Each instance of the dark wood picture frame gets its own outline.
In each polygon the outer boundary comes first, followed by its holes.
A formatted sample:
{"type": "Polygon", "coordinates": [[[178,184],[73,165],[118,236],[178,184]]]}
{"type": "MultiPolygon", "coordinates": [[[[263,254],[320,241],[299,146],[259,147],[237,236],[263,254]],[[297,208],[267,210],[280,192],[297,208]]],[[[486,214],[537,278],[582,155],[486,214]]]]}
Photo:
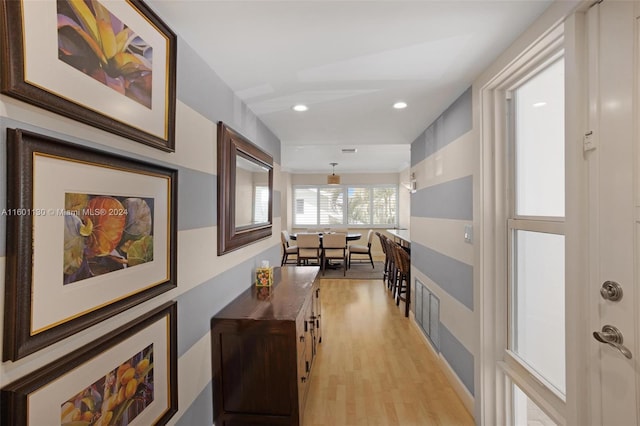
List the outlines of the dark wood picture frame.
{"type": "Polygon", "coordinates": [[[268,237],[272,236],[273,192],[273,158],[268,154],[237,132],[222,122],[218,122],[217,168],[218,172],[218,207],[217,221],[218,227],[218,256],[222,255],[268,237]],[[238,156],[268,170],[268,181],[269,195],[268,218],[266,222],[244,226],[236,226],[235,220],[236,214],[236,163],[238,156]]]}
{"type": "MultiPolygon", "coordinates": [[[[177,350],[177,302],[169,302],[141,316],[75,351],[71,354],[49,364],[41,368],[19,380],[4,387],[1,392],[1,404],[0,423],[7,425],[22,426],[38,426],[30,422],[29,415],[29,399],[30,395],[57,380],[69,379],[68,374],[78,368],[93,361],[108,350],[117,346],[127,339],[162,321],[166,324],[166,332],[162,335],[168,340],[162,344],[167,348],[166,358],[168,362],[164,364],[154,361],[153,369],[164,369],[159,372],[166,377],[168,398],[163,401],[167,407],[162,411],[154,424],[163,425],[178,411],[177,350]]],[[[73,396],[56,394],[56,398],[62,399],[58,404],[62,403],[65,397],[73,396]]],[[[92,384],[88,379],[88,383],[79,383],[77,388],[92,384]]],[[[114,367],[124,360],[114,359],[114,367]]],[[[50,414],[59,418],[60,410],[50,414]]]]}
{"type": "MultiPolygon", "coordinates": [[[[45,109],[115,134],[131,139],[167,152],[175,151],[176,78],[176,58],[177,38],[168,26],[141,0],[126,0],[132,10],[143,17],[146,23],[166,40],[166,57],[155,59],[166,72],[165,94],[161,94],[164,100],[162,111],[155,111],[154,114],[163,114],[163,135],[154,133],[140,125],[125,121],[131,113],[123,114],[119,117],[109,116],[105,110],[95,106],[86,106],[66,94],[60,94],[40,84],[31,83],[27,78],[24,27],[23,0],[0,1],[0,29],[1,65],[0,92],[45,109]]],[[[87,78],[81,72],[73,69],[81,78],[87,78]]],[[[123,102],[127,102],[125,96],[121,96],[123,102]]],[[[103,84],[95,81],[96,86],[103,84]]],[[[48,18],[55,20],[55,15],[48,18]]]]}
{"type": "MultiPolygon", "coordinates": [[[[17,360],[140,303],[177,287],[177,170],[74,144],[19,129],[7,129],[7,198],[6,221],[7,225],[3,360],[17,360]],[[51,187],[63,195],[70,183],[91,188],[91,173],[95,168],[96,172],[131,176],[131,186],[115,188],[130,196],[135,193],[155,190],[157,196],[152,228],[155,253],[148,270],[146,265],[129,268],[126,277],[119,273],[109,273],[73,283],[73,292],[63,285],[63,242],[57,233],[46,252],[40,251],[40,259],[55,259],[52,264],[59,267],[60,277],[53,271],[46,271],[47,278],[36,281],[38,234],[43,229],[53,229],[56,225],[63,232],[66,220],[59,207],[65,208],[64,194],[58,205],[36,208],[38,199],[50,196],[45,189],[34,190],[34,182],[51,182],[51,187]],[[64,312],[50,324],[34,326],[34,311],[46,305],[43,300],[38,306],[37,297],[48,292],[60,297],[74,297],[91,308],[78,312],[64,312]],[[39,158],[44,160],[61,162],[57,170],[70,170],[75,174],[65,180],[65,175],[49,176],[40,168],[35,170],[39,158]],[[102,297],[95,290],[87,301],[88,281],[102,279],[103,286],[93,287],[108,292],[102,297]],[[144,183],[135,188],[133,178],[138,178],[144,183]],[[45,216],[62,222],[43,222],[45,216]],[[78,183],[73,177],[80,175],[83,181],[78,183]],[[115,291],[110,283],[119,286],[115,291]],[[36,222],[41,224],[36,232],[36,222]]],[[[49,299],[47,303],[56,303],[49,299]]]]}

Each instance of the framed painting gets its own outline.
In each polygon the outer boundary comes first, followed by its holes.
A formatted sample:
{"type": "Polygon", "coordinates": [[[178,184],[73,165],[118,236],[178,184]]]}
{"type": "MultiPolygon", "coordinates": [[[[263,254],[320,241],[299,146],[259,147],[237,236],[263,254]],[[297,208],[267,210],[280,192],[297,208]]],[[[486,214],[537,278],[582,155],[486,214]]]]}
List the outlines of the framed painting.
{"type": "Polygon", "coordinates": [[[7,206],[1,213],[7,220],[7,232],[3,360],[16,360],[168,290],[176,287],[176,250],[177,170],[69,143],[19,129],[7,129],[7,206]]]}
{"type": "Polygon", "coordinates": [[[1,415],[2,424],[21,426],[50,425],[90,425],[97,426],[166,424],[178,409],[177,380],[177,304],[171,301],[81,348],[69,356],[58,360],[3,388],[1,394],[3,409],[1,415]]]}
{"type": "Polygon", "coordinates": [[[140,0],[74,0],[38,1],[16,0],[0,2],[2,37],[2,69],[0,89],[5,94],[90,125],[166,151],[175,151],[176,60],[176,36],[154,12],[140,0]]]}

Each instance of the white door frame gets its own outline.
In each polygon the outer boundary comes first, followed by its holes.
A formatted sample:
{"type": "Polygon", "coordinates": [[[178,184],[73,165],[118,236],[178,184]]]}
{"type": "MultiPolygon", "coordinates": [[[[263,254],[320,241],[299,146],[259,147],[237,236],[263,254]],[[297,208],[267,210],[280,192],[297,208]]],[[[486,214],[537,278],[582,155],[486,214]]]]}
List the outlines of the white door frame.
{"type": "MultiPolygon", "coordinates": [[[[563,418],[567,425],[587,424],[588,387],[585,369],[587,364],[586,355],[580,348],[585,348],[588,325],[581,320],[588,305],[588,296],[581,285],[586,282],[587,226],[581,214],[586,206],[586,194],[584,180],[586,173],[582,159],[582,136],[587,114],[585,106],[585,84],[580,71],[584,63],[584,12],[577,12],[566,17],[564,27],[557,25],[544,32],[533,45],[523,51],[518,57],[486,83],[479,91],[480,107],[480,158],[478,187],[480,244],[478,251],[480,306],[480,389],[481,395],[479,424],[492,425],[507,425],[509,412],[504,403],[510,392],[507,386],[506,373],[499,365],[502,359],[507,337],[505,321],[507,317],[507,232],[506,223],[508,208],[507,184],[508,177],[506,131],[504,126],[496,125],[496,117],[506,117],[504,89],[510,79],[517,77],[522,64],[529,62],[564,32],[564,52],[567,75],[572,76],[565,82],[565,157],[566,217],[565,221],[566,253],[566,357],[572,361],[567,364],[567,400],[565,406],[552,406],[536,401],[557,420],[563,418]]],[[[522,390],[534,396],[537,391],[535,384],[522,390]]],[[[585,10],[588,6],[585,1],[579,10],[585,10]]]]}

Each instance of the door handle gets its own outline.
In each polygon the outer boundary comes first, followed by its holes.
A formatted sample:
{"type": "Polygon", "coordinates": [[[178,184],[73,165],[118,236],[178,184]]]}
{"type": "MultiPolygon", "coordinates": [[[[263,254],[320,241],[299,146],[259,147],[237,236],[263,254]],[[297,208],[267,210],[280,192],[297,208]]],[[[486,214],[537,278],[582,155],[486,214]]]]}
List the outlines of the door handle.
{"type": "Polygon", "coordinates": [[[594,338],[600,342],[607,344],[619,350],[626,358],[631,359],[632,355],[631,351],[625,346],[623,344],[623,336],[619,329],[614,326],[608,325],[604,325],[601,332],[595,331],[593,333],[594,338]]]}

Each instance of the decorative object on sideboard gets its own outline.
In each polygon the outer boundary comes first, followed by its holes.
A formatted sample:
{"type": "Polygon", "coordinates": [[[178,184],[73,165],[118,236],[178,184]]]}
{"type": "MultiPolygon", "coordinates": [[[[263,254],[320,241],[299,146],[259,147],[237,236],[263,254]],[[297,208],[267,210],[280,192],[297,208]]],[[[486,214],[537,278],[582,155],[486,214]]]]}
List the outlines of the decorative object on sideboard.
{"type": "Polygon", "coordinates": [[[256,278],[255,285],[259,287],[267,287],[272,286],[273,282],[273,267],[270,267],[268,261],[262,261],[261,266],[256,269],[256,278]]]}
{"type": "Polygon", "coordinates": [[[3,360],[16,360],[175,287],[176,283],[177,219],[177,170],[77,145],[19,129],[7,129],[7,247],[3,360]]]}
{"type": "Polygon", "coordinates": [[[0,2],[2,23],[1,48],[2,77],[0,87],[2,93],[62,115],[165,151],[175,151],[176,65],[176,36],[158,16],[140,0],[130,1],[89,2],[65,0],[42,2],[17,0],[0,2]]]}
{"type": "Polygon", "coordinates": [[[22,426],[31,426],[61,424],[103,425],[120,424],[134,420],[140,424],[165,425],[178,409],[177,354],[177,302],[169,302],[145,314],[58,360],[4,387],[1,392],[3,410],[0,414],[0,422],[7,425],[22,426]]]}
{"type": "Polygon", "coordinates": [[[220,121],[218,127],[217,159],[218,181],[218,212],[217,216],[218,232],[218,256],[222,255],[272,235],[273,185],[273,158],[257,146],[220,121]]]}

